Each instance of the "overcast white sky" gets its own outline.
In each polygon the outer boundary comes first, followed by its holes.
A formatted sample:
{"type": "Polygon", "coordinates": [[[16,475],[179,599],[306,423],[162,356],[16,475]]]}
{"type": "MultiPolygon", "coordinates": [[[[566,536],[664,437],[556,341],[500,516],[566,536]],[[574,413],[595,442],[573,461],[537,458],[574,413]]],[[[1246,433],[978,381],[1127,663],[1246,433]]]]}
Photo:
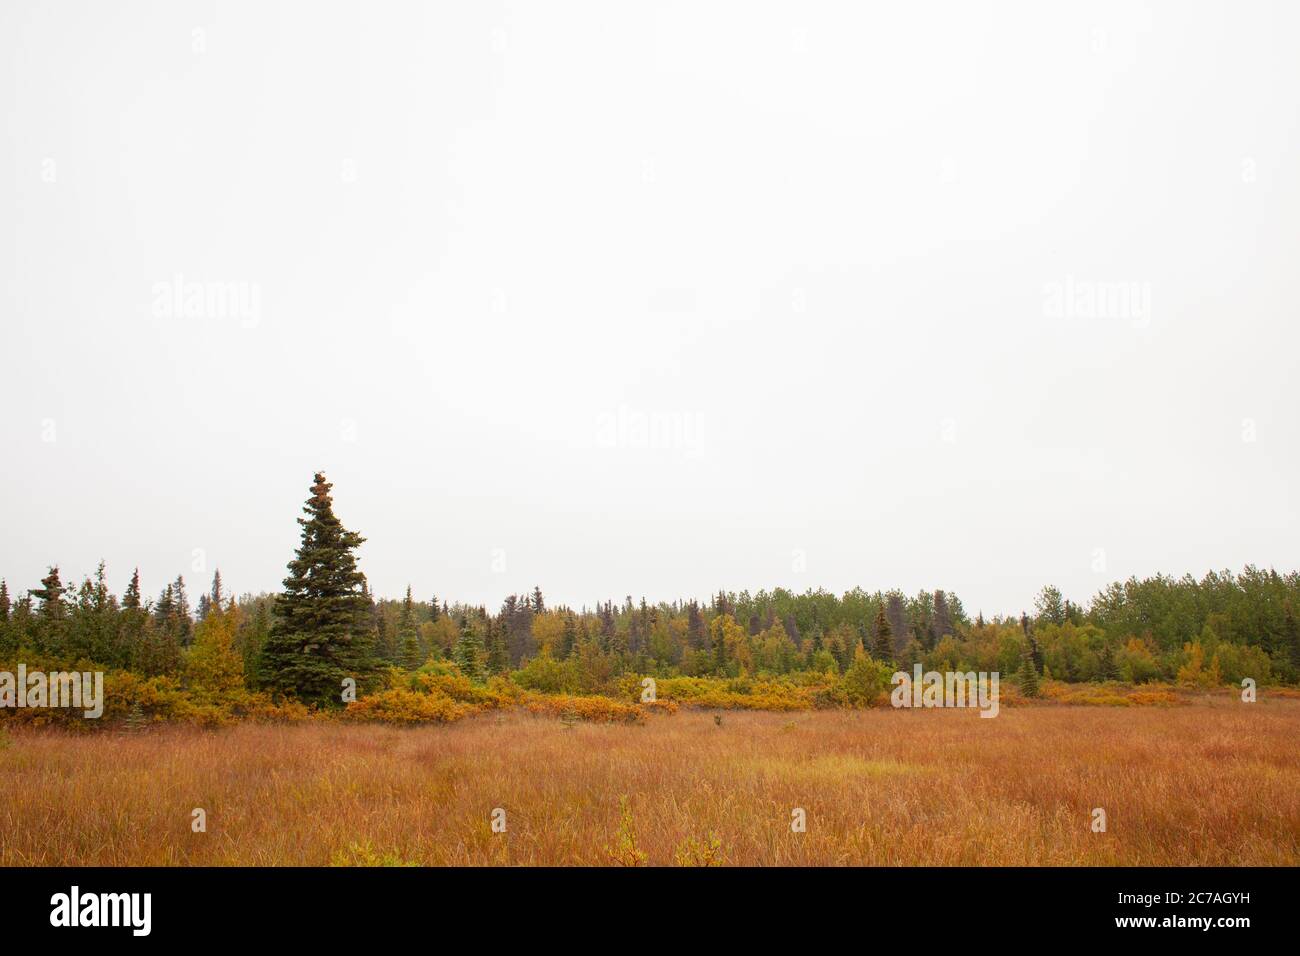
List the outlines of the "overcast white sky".
{"type": "Polygon", "coordinates": [[[368,537],[360,562],[378,592],[488,602],[538,583],[554,602],[705,596],[718,588],[948,588],[973,612],[1019,612],[1048,581],[1079,602],[1127,575],[1297,564],[1300,259],[1300,5],[1292,3],[544,3],[6,2],[0,8],[0,344],[0,575],[25,590],[55,561],[74,579],[105,560],[117,591],[138,563],[151,594],[179,572],[198,590],[217,566],[237,591],[278,588],[314,468],[328,471],[342,521],[368,537]]]}

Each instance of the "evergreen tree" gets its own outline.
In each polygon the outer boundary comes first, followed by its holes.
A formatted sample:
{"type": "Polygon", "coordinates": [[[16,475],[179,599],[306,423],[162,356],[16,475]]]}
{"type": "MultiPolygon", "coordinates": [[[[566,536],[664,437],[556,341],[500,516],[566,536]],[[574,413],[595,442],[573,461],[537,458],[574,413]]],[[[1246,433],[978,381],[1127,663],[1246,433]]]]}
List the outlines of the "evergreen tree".
{"type": "Polygon", "coordinates": [[[933,630],[936,642],[949,635],[954,633],[952,618],[945,592],[941,590],[936,590],[933,597],[934,607],[933,630]]]}
{"type": "Polygon", "coordinates": [[[902,594],[895,592],[888,594],[886,612],[890,627],[893,644],[889,651],[889,659],[893,659],[897,650],[906,644],[909,637],[907,613],[902,594]]]}
{"type": "Polygon", "coordinates": [[[263,650],[262,680],[273,689],[315,703],[338,703],[344,678],[362,679],[374,670],[369,645],[369,604],[364,585],[364,575],[357,569],[354,551],[366,540],[359,534],[345,529],[333,512],[330,482],[318,471],[303,511],[308,517],[297,519],[302,529],[301,542],[294,559],[288,563],[289,576],[284,580],[284,589],[275,602],[275,621],[263,650]]]}
{"type": "Polygon", "coordinates": [[[275,598],[272,594],[247,598],[240,606],[241,615],[236,637],[238,650],[242,659],[246,684],[252,689],[260,689],[262,685],[261,670],[263,651],[273,623],[273,606],[275,598]]]}
{"type": "Polygon", "coordinates": [[[1098,655],[1099,661],[1099,675],[1103,681],[1120,681],[1120,673],[1110,643],[1104,643],[1098,655]]]}
{"type": "Polygon", "coordinates": [[[453,650],[454,661],[461,672],[475,682],[481,682],[484,678],[482,664],[483,646],[481,641],[474,632],[466,616],[462,616],[460,624],[460,635],[453,650]]]}
{"type": "Polygon", "coordinates": [[[154,619],[142,616],[139,622],[141,630],[137,653],[140,671],[149,676],[172,674],[176,672],[180,663],[180,651],[173,628],[165,623],[160,623],[154,619]]]}
{"type": "Polygon", "coordinates": [[[489,619],[488,626],[488,652],[486,665],[488,673],[494,675],[501,675],[507,673],[510,667],[510,658],[501,627],[493,628],[489,619]]]}
{"type": "Polygon", "coordinates": [[[139,571],[137,566],[134,570],[131,580],[123,596],[122,604],[123,608],[135,610],[141,608],[141,589],[139,571]]]}
{"type": "Polygon", "coordinates": [[[798,628],[794,615],[792,613],[786,615],[784,621],[784,628],[785,632],[794,643],[796,647],[802,647],[802,636],[798,628]]]}
{"type": "Polygon", "coordinates": [[[1044,661],[1040,647],[1032,631],[1030,619],[1022,611],[1021,620],[1022,629],[1026,639],[1029,653],[1034,669],[1041,672],[1044,666],[1044,661]]]}
{"type": "Polygon", "coordinates": [[[192,642],[193,624],[185,584],[182,576],[178,575],[173,585],[173,598],[174,602],[176,635],[178,643],[182,646],[187,646],[192,642]]]}
{"type": "Polygon", "coordinates": [[[42,587],[28,591],[29,598],[35,598],[39,603],[36,612],[37,621],[36,644],[41,651],[60,653],[66,651],[67,632],[68,628],[67,609],[64,597],[68,590],[62,585],[58,566],[51,566],[47,575],[41,582],[42,587]]]}
{"type": "Polygon", "coordinates": [[[577,631],[572,612],[565,612],[562,635],[558,647],[558,657],[563,660],[568,658],[572,653],[576,643],[577,631]]]}
{"type": "Polygon", "coordinates": [[[891,626],[883,606],[880,607],[875,620],[875,634],[871,656],[882,662],[892,661],[894,652],[892,632],[891,626]]]}
{"type": "Polygon", "coordinates": [[[423,661],[420,651],[419,641],[415,621],[415,604],[413,600],[411,586],[408,584],[399,617],[396,646],[401,665],[411,669],[419,666],[423,661]]]}
{"type": "Polygon", "coordinates": [[[42,619],[56,621],[65,618],[65,608],[63,597],[67,590],[61,583],[58,565],[49,568],[49,573],[41,582],[42,588],[29,590],[29,594],[41,602],[37,612],[42,619]]]}
{"type": "Polygon", "coordinates": [[[413,630],[402,639],[401,652],[401,663],[403,667],[412,670],[419,668],[424,660],[418,638],[413,630]]]}
{"type": "Polygon", "coordinates": [[[842,673],[847,669],[852,660],[852,652],[847,643],[842,633],[837,632],[831,644],[831,652],[842,673]]]}
{"type": "Polygon", "coordinates": [[[1300,624],[1294,611],[1291,599],[1287,597],[1283,603],[1283,638],[1293,667],[1300,671],[1300,624]]]}
{"type": "Polygon", "coordinates": [[[1031,656],[1027,654],[1023,658],[1022,665],[1017,676],[1021,692],[1026,697],[1032,698],[1039,696],[1039,676],[1031,656]]]}
{"type": "Polygon", "coordinates": [[[628,648],[631,653],[636,654],[640,652],[642,648],[642,635],[640,619],[635,615],[631,615],[629,619],[628,640],[628,648]]]}
{"type": "Polygon", "coordinates": [[[175,612],[174,589],[172,584],[168,584],[160,593],[159,597],[152,607],[155,621],[160,624],[166,624],[173,616],[175,612]]]}
{"type": "Polygon", "coordinates": [[[542,593],[539,586],[535,586],[532,599],[532,608],[535,615],[540,615],[544,613],[545,609],[542,593]]]}
{"type": "Polygon", "coordinates": [[[697,602],[693,600],[687,605],[687,635],[690,646],[698,651],[706,646],[708,640],[705,625],[697,602]]]}

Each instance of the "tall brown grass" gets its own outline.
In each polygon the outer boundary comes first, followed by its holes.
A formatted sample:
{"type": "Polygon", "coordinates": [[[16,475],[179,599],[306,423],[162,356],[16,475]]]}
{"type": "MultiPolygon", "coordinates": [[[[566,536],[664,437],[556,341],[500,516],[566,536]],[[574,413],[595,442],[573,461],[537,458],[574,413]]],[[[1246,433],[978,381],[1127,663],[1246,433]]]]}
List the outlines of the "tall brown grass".
{"type": "Polygon", "coordinates": [[[13,729],[0,742],[0,865],[46,865],[609,864],[834,864],[1259,865],[1300,863],[1300,700],[1269,700],[1250,705],[1211,696],[1182,707],[1124,708],[1068,707],[1007,708],[993,720],[969,711],[842,711],[787,714],[682,712],[636,725],[590,724],[517,712],[487,715],[451,725],[404,728],[324,722],[280,726],[247,724],[214,731],[169,726],[140,733],[71,734],[55,730],[13,729]],[[1107,811],[1107,833],[1092,833],[1092,809],[1107,811]],[[791,832],[792,809],[806,810],[807,832],[791,832]],[[207,813],[207,832],[191,832],[192,809],[207,813]],[[506,833],[492,832],[493,809],[505,809],[506,833]]]}

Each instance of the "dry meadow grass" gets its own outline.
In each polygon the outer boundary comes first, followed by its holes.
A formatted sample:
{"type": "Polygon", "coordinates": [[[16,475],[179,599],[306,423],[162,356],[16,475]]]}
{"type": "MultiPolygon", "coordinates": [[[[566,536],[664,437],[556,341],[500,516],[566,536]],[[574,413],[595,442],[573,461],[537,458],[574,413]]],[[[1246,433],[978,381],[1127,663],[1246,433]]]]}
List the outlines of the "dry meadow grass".
{"type": "Polygon", "coordinates": [[[411,729],[325,722],[290,725],[245,725],[214,731],[169,726],[138,734],[11,730],[0,743],[0,865],[314,865],[389,862],[441,865],[609,864],[632,844],[654,866],[707,857],[711,839],[725,864],[1296,865],[1300,855],[1300,700],[1270,700],[1247,706],[1226,698],[1208,698],[1187,706],[1138,708],[1016,707],[989,721],[970,711],[845,711],[787,714],[682,712],[637,726],[577,724],[515,712],[411,729]],[[1090,831],[1093,807],[1107,810],[1108,833],[1090,831]],[[507,813],[505,834],[492,833],[489,815],[499,806],[507,813]],[[807,832],[791,833],[791,810],[806,809],[807,832]],[[191,810],[207,812],[207,833],[191,833],[191,810]],[[626,795],[631,834],[619,809],[626,795]]]}

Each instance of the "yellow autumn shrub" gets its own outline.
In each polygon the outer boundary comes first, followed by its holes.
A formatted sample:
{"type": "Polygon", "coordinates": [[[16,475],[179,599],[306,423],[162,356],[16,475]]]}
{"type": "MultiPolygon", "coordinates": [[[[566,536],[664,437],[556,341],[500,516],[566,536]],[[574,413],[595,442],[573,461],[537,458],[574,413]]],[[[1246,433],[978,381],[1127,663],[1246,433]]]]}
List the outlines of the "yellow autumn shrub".
{"type": "Polygon", "coordinates": [[[367,720],[402,724],[428,722],[451,722],[479,712],[484,708],[480,705],[459,702],[442,693],[427,693],[398,689],[389,689],[372,695],[364,696],[346,706],[345,717],[350,720],[367,720]]]}

